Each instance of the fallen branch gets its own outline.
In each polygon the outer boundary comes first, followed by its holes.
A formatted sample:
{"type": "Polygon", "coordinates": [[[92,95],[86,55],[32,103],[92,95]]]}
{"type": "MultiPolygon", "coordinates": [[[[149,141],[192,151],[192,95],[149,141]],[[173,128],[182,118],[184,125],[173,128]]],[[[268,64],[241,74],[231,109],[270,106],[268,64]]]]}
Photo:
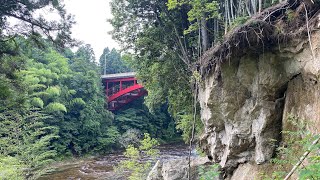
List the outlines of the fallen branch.
{"type": "Polygon", "coordinates": [[[303,5],[305,10],[306,22],[306,26],[308,35],[308,39],[310,48],[312,55],[314,61],[315,59],[315,57],[312,44],[311,39],[309,24],[308,13],[304,2],[303,5]]]}
{"type": "Polygon", "coordinates": [[[312,149],[313,146],[319,142],[320,138],[320,134],[319,133],[319,137],[315,140],[313,142],[306,152],[303,155],[300,159],[299,161],[292,169],[284,179],[284,180],[288,180],[291,176],[297,169],[302,163],[305,159],[310,153],[312,149]]]}

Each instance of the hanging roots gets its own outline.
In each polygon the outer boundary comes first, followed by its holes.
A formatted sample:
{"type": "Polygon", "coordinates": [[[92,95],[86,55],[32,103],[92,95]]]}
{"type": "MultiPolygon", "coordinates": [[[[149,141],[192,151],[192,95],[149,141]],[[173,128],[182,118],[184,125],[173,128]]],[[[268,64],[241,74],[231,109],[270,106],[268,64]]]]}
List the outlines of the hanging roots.
{"type": "Polygon", "coordinates": [[[247,22],[245,24],[234,29],[226,35],[223,42],[214,46],[204,53],[197,63],[200,65],[200,72],[203,78],[212,71],[215,73],[216,78],[220,78],[220,65],[227,60],[230,60],[234,57],[241,57],[247,53],[254,53],[259,54],[267,50],[275,49],[278,45],[290,42],[299,39],[304,38],[308,36],[308,29],[306,23],[306,15],[304,7],[305,5],[308,11],[309,29],[311,32],[316,28],[317,20],[316,16],[320,13],[320,4],[305,0],[288,0],[266,9],[261,13],[253,17],[247,22]]]}

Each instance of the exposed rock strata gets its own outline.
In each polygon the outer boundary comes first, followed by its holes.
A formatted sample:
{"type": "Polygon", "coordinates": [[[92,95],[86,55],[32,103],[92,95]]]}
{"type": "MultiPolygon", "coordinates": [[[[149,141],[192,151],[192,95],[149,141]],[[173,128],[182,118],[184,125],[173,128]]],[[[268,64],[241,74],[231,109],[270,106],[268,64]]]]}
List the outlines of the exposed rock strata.
{"type": "MultiPolygon", "coordinates": [[[[313,120],[314,126],[310,129],[315,132],[320,130],[320,81],[320,32],[316,29],[311,36],[312,52],[307,37],[303,40],[291,41],[287,44],[279,45],[265,52],[257,54],[249,50],[241,57],[234,57],[228,62],[223,63],[220,67],[219,79],[215,73],[217,72],[212,71],[204,77],[204,81],[200,88],[199,95],[199,99],[201,107],[201,117],[205,127],[205,131],[201,139],[201,143],[202,147],[213,160],[221,165],[229,175],[241,164],[251,162],[258,164],[262,164],[271,158],[274,154],[275,147],[279,144],[272,139],[281,140],[280,132],[288,128],[286,118],[289,113],[303,119],[313,120]]],[[[245,177],[241,179],[251,179],[245,177]]]]}

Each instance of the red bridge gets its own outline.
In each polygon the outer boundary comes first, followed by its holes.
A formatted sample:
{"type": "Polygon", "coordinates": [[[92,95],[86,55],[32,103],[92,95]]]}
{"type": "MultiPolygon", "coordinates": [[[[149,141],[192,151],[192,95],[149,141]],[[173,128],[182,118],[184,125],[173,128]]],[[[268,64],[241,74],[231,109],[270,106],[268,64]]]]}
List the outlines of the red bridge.
{"type": "Polygon", "coordinates": [[[124,73],[112,74],[102,75],[101,77],[106,89],[106,93],[108,105],[108,109],[112,111],[115,111],[119,109],[125,105],[138,98],[147,94],[147,92],[142,85],[138,83],[134,72],[130,72],[128,73],[124,73]]]}

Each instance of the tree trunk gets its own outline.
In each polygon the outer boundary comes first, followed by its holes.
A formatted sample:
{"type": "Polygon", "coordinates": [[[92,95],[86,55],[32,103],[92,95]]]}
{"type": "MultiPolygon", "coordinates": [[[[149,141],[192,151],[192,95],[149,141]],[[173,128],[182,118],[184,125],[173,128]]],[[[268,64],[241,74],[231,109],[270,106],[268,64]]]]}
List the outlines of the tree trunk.
{"type": "Polygon", "coordinates": [[[236,19],[235,18],[234,13],[233,3],[233,0],[230,0],[229,4],[230,8],[230,12],[232,20],[236,19]]]}
{"type": "Polygon", "coordinates": [[[231,21],[230,10],[229,0],[227,0],[226,3],[227,19],[229,24],[230,27],[232,23],[231,21]]]}
{"type": "Polygon", "coordinates": [[[215,18],[214,21],[214,43],[215,45],[218,41],[219,35],[219,22],[217,18],[215,18]]]}
{"type": "Polygon", "coordinates": [[[224,12],[225,28],[224,26],[225,33],[226,35],[228,30],[228,26],[227,11],[227,6],[226,8],[227,4],[227,0],[225,0],[224,7],[225,7],[224,12]]]}
{"type": "Polygon", "coordinates": [[[258,4],[259,2],[259,8],[258,12],[261,13],[262,9],[262,0],[259,0],[258,4]]]}
{"type": "Polygon", "coordinates": [[[256,0],[249,0],[251,1],[252,11],[253,9],[253,14],[256,14],[257,13],[256,4],[256,0]]]}
{"type": "Polygon", "coordinates": [[[205,15],[203,15],[201,19],[201,31],[202,43],[202,47],[203,51],[206,51],[208,48],[208,42],[209,41],[208,37],[209,39],[208,34],[207,27],[206,23],[207,23],[205,15]]]}
{"type": "Polygon", "coordinates": [[[251,17],[252,15],[250,9],[250,5],[248,1],[250,0],[248,0],[245,4],[246,9],[249,16],[251,17]]]}

